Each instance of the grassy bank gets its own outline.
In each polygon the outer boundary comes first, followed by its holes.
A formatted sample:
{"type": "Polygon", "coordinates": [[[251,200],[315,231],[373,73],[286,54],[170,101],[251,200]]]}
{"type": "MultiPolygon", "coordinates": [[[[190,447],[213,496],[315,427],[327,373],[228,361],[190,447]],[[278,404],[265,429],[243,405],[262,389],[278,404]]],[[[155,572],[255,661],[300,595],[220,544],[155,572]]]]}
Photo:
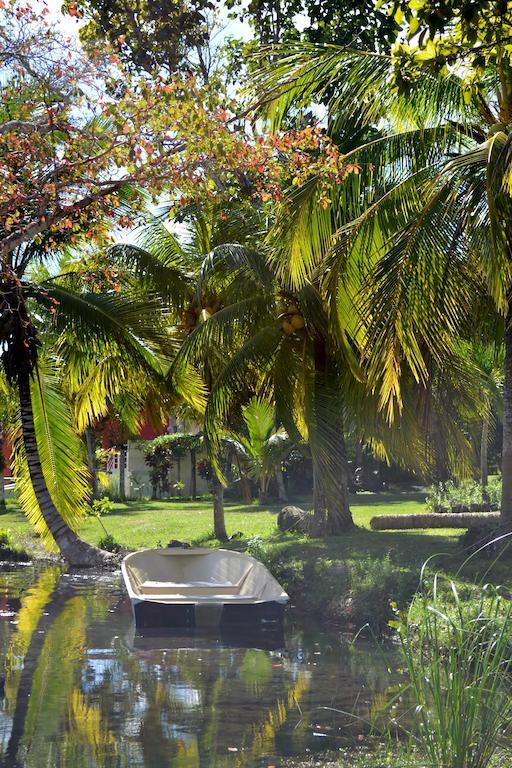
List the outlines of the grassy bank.
{"type": "MultiPolygon", "coordinates": [[[[115,504],[112,512],[102,518],[106,528],[116,539],[129,548],[152,547],[161,542],[165,544],[171,538],[184,539],[189,541],[204,540],[212,530],[212,506],[210,501],[153,501],[143,500],[115,504]]],[[[371,517],[377,514],[410,514],[425,511],[423,494],[380,494],[364,493],[352,498],[352,508],[356,525],[368,530],[371,517]]],[[[258,535],[267,538],[279,538],[276,522],[276,516],[282,505],[270,505],[263,507],[256,502],[248,507],[236,502],[226,502],[226,523],[229,535],[239,531],[248,539],[258,535]]],[[[9,528],[15,536],[24,538],[31,535],[30,525],[21,514],[14,500],[8,499],[8,512],[0,516],[0,527],[9,528]]],[[[81,534],[88,541],[96,543],[103,533],[100,523],[92,517],[84,523],[81,534]]],[[[293,502],[310,506],[311,500],[299,499],[293,502]]],[[[421,535],[430,533],[426,531],[415,533],[421,535]]]]}
{"type": "MultiPolygon", "coordinates": [[[[351,500],[356,529],[346,534],[322,540],[291,534],[283,534],[277,529],[276,518],[280,506],[244,506],[235,502],[226,504],[226,521],[229,534],[240,532],[243,537],[235,539],[226,546],[248,550],[265,562],[284,585],[294,599],[323,620],[349,622],[355,629],[368,621],[376,629],[385,627],[390,615],[390,600],[406,605],[417,587],[421,565],[428,558],[436,554],[435,567],[453,578],[466,556],[458,542],[461,530],[370,531],[369,520],[374,514],[409,514],[424,511],[424,496],[420,494],[359,494],[351,500]]],[[[115,504],[112,512],[102,517],[104,527],[122,546],[131,549],[164,545],[171,539],[182,539],[207,545],[219,544],[212,538],[212,510],[210,501],[187,502],[177,501],[136,501],[115,504]]],[[[9,529],[14,539],[29,549],[33,548],[35,541],[29,525],[11,500],[8,512],[0,516],[0,527],[9,529]]],[[[457,577],[458,583],[467,584],[483,576],[490,562],[478,557],[457,577]]],[[[95,517],[84,522],[81,534],[88,542],[97,543],[104,534],[101,524],[95,517]]],[[[507,566],[499,564],[487,578],[505,583],[510,580],[507,566]]],[[[303,499],[298,502],[308,507],[308,500],[303,499]]]]}

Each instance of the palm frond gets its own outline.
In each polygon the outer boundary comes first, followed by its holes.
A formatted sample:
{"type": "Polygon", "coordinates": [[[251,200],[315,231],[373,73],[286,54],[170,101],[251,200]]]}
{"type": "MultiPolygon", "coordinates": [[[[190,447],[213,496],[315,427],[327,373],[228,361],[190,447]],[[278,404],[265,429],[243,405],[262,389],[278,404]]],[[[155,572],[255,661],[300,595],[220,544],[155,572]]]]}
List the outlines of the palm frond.
{"type": "Polygon", "coordinates": [[[162,296],[166,302],[171,303],[173,311],[178,311],[190,297],[191,293],[190,275],[184,271],[184,265],[177,259],[172,258],[164,251],[158,251],[154,252],[134,244],[125,243],[112,246],[107,253],[108,258],[115,264],[122,264],[128,268],[142,288],[146,287],[162,296]]]}
{"type": "Polygon", "coordinates": [[[266,294],[256,294],[224,307],[198,325],[194,330],[185,340],[177,358],[177,362],[193,359],[203,351],[209,355],[209,351],[216,348],[231,349],[234,340],[244,340],[252,332],[263,325],[267,324],[272,316],[271,312],[274,308],[274,298],[266,294]]]}
{"type": "Polygon", "coordinates": [[[397,91],[390,76],[391,58],[385,55],[331,45],[318,45],[301,42],[276,46],[258,51],[257,58],[260,67],[252,83],[262,110],[269,119],[274,129],[278,128],[293,109],[321,102],[327,103],[332,118],[341,122],[355,118],[362,124],[376,124],[382,119],[392,122],[398,127],[420,127],[435,124],[447,114],[455,121],[470,126],[477,113],[475,106],[465,104],[461,80],[456,75],[436,76],[427,72],[417,78],[411,91],[403,94],[397,91]]]}
{"type": "Polygon", "coordinates": [[[262,447],[270,438],[275,428],[275,417],[274,408],[268,403],[254,396],[242,410],[243,417],[247,430],[250,443],[256,453],[260,452],[262,447]]]}
{"type": "Polygon", "coordinates": [[[139,364],[150,370],[163,371],[163,364],[158,362],[157,353],[165,360],[171,342],[164,324],[166,312],[160,299],[154,295],[120,292],[100,293],[73,291],[54,283],[43,285],[43,296],[49,296],[57,301],[59,306],[55,323],[57,332],[64,332],[69,329],[78,337],[89,341],[91,348],[97,344],[99,351],[104,343],[114,342],[122,349],[127,350],[139,364]]]}
{"type": "Polygon", "coordinates": [[[234,279],[243,280],[251,292],[256,288],[268,288],[272,286],[274,279],[274,274],[270,268],[264,255],[260,252],[236,243],[226,243],[216,247],[206,255],[202,263],[199,277],[198,288],[199,293],[211,283],[224,285],[234,279]]]}
{"type": "Polygon", "coordinates": [[[238,393],[246,388],[248,372],[252,369],[259,371],[265,371],[269,369],[282,341],[283,335],[279,327],[273,325],[264,327],[253,334],[239,350],[230,359],[213,385],[205,412],[204,425],[205,446],[218,474],[222,475],[219,463],[218,455],[220,443],[219,430],[220,425],[226,424],[228,415],[234,399],[238,393]]]}
{"type": "MultiPolygon", "coordinates": [[[[72,426],[70,411],[63,394],[55,364],[50,361],[45,361],[35,369],[31,387],[32,406],[38,451],[46,484],[57,510],[68,525],[74,530],[78,530],[86,514],[90,491],[88,481],[89,477],[82,444],[72,426]]],[[[46,545],[52,547],[54,540],[42,516],[30,479],[21,429],[21,421],[19,413],[8,435],[13,444],[12,469],[21,508],[46,545]]]]}
{"type": "MultiPolygon", "coordinates": [[[[385,371],[381,380],[382,403],[392,416],[392,400],[397,397],[401,365],[400,359],[406,360],[417,380],[426,378],[423,343],[440,364],[452,348],[452,339],[467,320],[469,308],[482,291],[488,290],[498,308],[503,308],[511,281],[510,266],[505,257],[503,248],[488,236],[491,226],[492,211],[489,207],[488,179],[493,167],[493,146],[487,143],[451,160],[433,177],[418,188],[416,205],[408,210],[409,221],[389,235],[380,247],[381,256],[368,281],[366,311],[372,316],[367,345],[369,352],[371,381],[378,370],[385,371]]],[[[397,207],[386,201],[376,204],[368,220],[375,214],[377,219],[383,214],[389,221],[397,207]]]]}

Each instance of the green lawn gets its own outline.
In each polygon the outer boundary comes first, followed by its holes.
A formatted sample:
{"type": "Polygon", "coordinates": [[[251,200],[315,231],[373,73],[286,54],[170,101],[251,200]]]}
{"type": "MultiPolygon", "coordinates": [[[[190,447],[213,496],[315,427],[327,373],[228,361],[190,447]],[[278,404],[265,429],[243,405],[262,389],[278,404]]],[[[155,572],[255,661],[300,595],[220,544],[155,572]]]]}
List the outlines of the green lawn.
{"type": "MultiPolygon", "coordinates": [[[[460,532],[455,530],[375,532],[369,530],[369,521],[375,514],[408,514],[425,511],[424,495],[417,493],[362,493],[352,498],[352,508],[355,522],[359,528],[350,533],[324,541],[316,540],[308,541],[308,545],[325,552],[327,557],[342,558],[345,553],[364,552],[371,555],[391,549],[402,551],[409,558],[417,559],[447,548],[452,552],[460,532]]],[[[123,546],[133,549],[163,545],[174,538],[192,541],[206,539],[212,530],[212,509],[210,501],[133,501],[115,504],[113,512],[101,518],[105,527],[123,546]]],[[[281,505],[260,506],[256,503],[248,507],[235,502],[226,502],[226,522],[229,535],[241,531],[245,540],[260,536],[273,542],[277,546],[304,547],[305,538],[281,534],[277,528],[276,517],[281,505]]],[[[30,525],[21,514],[13,500],[8,500],[8,513],[0,515],[0,527],[10,529],[14,538],[29,546],[32,536],[30,525]]],[[[96,544],[104,533],[100,523],[96,518],[90,518],[84,524],[80,534],[88,541],[96,544]]],[[[301,499],[297,503],[309,506],[307,499],[301,499]]]]}
{"type": "MultiPolygon", "coordinates": [[[[185,539],[191,541],[205,537],[212,531],[212,506],[210,501],[150,501],[146,500],[115,504],[114,511],[102,518],[105,527],[123,544],[132,548],[155,546],[160,541],[165,544],[171,538],[185,539]]],[[[356,525],[368,529],[371,517],[377,514],[408,514],[425,511],[424,494],[414,493],[365,493],[352,497],[351,504],[356,525]]],[[[226,522],[229,534],[240,530],[246,539],[259,535],[266,538],[279,535],[276,523],[277,514],[282,504],[262,507],[256,502],[249,506],[227,501],[226,506],[226,522]]],[[[15,500],[8,499],[8,512],[0,516],[0,527],[9,528],[15,536],[24,538],[31,533],[30,526],[18,509],[15,500]]],[[[87,540],[94,543],[104,534],[98,519],[92,518],[84,523],[81,534],[87,540]]],[[[307,508],[311,506],[311,501],[306,498],[292,501],[307,508]]]]}

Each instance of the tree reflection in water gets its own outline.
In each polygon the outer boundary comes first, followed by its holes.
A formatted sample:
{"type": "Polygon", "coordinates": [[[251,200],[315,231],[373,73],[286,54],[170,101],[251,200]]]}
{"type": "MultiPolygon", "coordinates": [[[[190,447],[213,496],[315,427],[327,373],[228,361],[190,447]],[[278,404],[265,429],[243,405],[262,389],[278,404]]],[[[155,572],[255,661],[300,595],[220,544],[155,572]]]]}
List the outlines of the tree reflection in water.
{"type": "MultiPolygon", "coordinates": [[[[3,659],[4,697],[0,705],[0,768],[249,768],[262,764],[263,755],[302,754],[314,746],[313,725],[317,726],[316,706],[332,704],[345,705],[359,696],[361,711],[370,711],[389,683],[385,663],[368,671],[368,653],[362,658],[348,656],[340,667],[339,648],[328,652],[323,660],[314,643],[305,650],[301,636],[292,636],[292,653],[225,644],[217,638],[178,637],[130,638],[131,616],[117,577],[71,574],[52,566],[35,573],[29,569],[0,573],[0,589],[10,601],[22,600],[15,618],[0,615],[0,652],[3,659]]],[[[332,715],[322,715],[326,732],[334,728],[332,715]]],[[[351,724],[343,725],[349,735],[351,724]]]]}

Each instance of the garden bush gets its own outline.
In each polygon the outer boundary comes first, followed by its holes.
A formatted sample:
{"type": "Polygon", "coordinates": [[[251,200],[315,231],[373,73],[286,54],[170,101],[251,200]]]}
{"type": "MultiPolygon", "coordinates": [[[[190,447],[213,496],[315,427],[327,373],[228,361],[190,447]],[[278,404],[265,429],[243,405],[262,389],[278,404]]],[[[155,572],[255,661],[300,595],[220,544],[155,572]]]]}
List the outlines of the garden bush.
{"type": "Polygon", "coordinates": [[[499,508],[501,500],[501,478],[493,478],[485,487],[473,480],[469,480],[458,483],[450,481],[432,486],[426,500],[427,509],[431,512],[440,513],[488,512],[499,508]]]}
{"type": "Polygon", "coordinates": [[[365,558],[352,562],[346,579],[340,585],[339,578],[333,587],[327,607],[327,617],[333,621],[348,623],[358,631],[367,627],[372,634],[380,635],[389,631],[389,621],[393,618],[393,605],[404,606],[408,604],[418,587],[418,573],[398,566],[392,560],[388,553],[382,558],[365,558]]]}
{"type": "Polygon", "coordinates": [[[21,547],[14,542],[10,530],[4,528],[0,528],[0,560],[10,560],[20,562],[29,562],[31,559],[30,555],[21,547]]]}

